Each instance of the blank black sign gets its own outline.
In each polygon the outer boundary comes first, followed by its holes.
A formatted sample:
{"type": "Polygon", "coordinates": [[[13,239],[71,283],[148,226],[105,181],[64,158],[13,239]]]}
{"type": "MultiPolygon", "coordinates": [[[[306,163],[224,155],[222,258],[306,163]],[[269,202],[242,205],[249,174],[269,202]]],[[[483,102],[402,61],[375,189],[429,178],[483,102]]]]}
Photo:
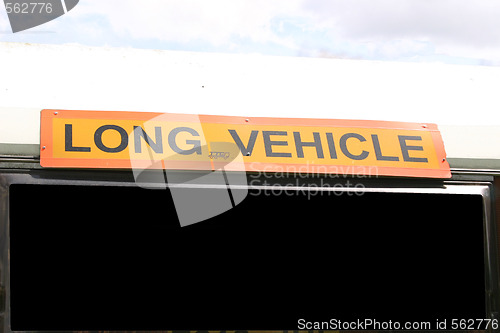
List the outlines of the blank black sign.
{"type": "MultiPolygon", "coordinates": [[[[308,196],[305,191],[268,192],[252,190],[240,205],[210,220],[180,228],[169,190],[150,190],[132,187],[61,186],[50,185],[11,185],[10,190],[10,246],[11,322],[13,330],[109,330],[296,329],[300,318],[308,321],[349,320],[369,318],[379,320],[430,320],[453,318],[485,318],[484,255],[482,197],[470,195],[366,193],[359,195],[325,193],[308,196]]],[[[192,191],[222,191],[226,189],[198,189],[192,191]]]]}

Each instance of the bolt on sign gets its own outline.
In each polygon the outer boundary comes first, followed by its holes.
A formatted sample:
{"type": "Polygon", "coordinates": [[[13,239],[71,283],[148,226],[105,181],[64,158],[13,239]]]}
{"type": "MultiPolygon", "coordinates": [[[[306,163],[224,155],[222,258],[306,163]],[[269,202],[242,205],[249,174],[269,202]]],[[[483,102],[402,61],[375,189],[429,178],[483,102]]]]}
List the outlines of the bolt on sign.
{"type": "Polygon", "coordinates": [[[137,168],[203,170],[213,170],[222,168],[226,171],[328,173],[360,175],[364,174],[375,175],[415,177],[450,178],[451,174],[440,133],[435,124],[380,121],[288,118],[251,118],[228,116],[197,115],[162,113],[56,110],[46,110],[41,111],[41,162],[42,167],[132,169],[137,168]]]}

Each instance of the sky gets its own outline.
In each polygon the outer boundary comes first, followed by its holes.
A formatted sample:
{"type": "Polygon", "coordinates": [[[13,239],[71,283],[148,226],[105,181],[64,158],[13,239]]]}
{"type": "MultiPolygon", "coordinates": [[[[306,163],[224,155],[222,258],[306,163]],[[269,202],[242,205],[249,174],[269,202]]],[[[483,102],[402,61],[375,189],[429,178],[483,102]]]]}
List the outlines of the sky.
{"type": "Polygon", "coordinates": [[[34,28],[13,34],[4,8],[0,7],[0,41],[29,43],[64,44],[205,52],[252,54],[299,57],[313,57],[455,64],[489,66],[500,66],[500,28],[498,22],[500,15],[500,1],[495,0],[269,0],[81,0],[75,8],[59,18],[34,28]]]}

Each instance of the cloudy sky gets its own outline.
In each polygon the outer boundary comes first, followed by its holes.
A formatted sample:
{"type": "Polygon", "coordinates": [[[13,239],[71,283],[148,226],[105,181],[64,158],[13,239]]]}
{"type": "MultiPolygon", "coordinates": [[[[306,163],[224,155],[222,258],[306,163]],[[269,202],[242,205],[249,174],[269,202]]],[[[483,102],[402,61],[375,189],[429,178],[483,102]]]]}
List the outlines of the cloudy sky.
{"type": "Polygon", "coordinates": [[[232,53],[252,53],[285,56],[323,57],[392,61],[429,62],[491,66],[500,66],[500,1],[495,0],[272,0],[80,0],[79,4],[65,15],[43,25],[15,34],[11,32],[5,9],[0,7],[0,41],[59,44],[67,43],[94,46],[128,47],[152,49],[232,53]]]}

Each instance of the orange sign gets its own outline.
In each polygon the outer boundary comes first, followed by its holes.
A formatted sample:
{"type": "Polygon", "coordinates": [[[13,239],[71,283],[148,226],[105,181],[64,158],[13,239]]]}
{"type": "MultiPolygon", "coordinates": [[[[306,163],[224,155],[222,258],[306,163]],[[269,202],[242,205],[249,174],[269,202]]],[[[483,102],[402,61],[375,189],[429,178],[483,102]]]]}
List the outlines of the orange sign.
{"type": "Polygon", "coordinates": [[[46,167],[87,168],[153,168],[202,170],[223,168],[228,171],[291,172],[331,174],[369,175],[447,178],[451,175],[440,133],[435,124],[377,121],[290,118],[249,118],[239,117],[136,112],[41,110],[41,166],[46,167]]]}

